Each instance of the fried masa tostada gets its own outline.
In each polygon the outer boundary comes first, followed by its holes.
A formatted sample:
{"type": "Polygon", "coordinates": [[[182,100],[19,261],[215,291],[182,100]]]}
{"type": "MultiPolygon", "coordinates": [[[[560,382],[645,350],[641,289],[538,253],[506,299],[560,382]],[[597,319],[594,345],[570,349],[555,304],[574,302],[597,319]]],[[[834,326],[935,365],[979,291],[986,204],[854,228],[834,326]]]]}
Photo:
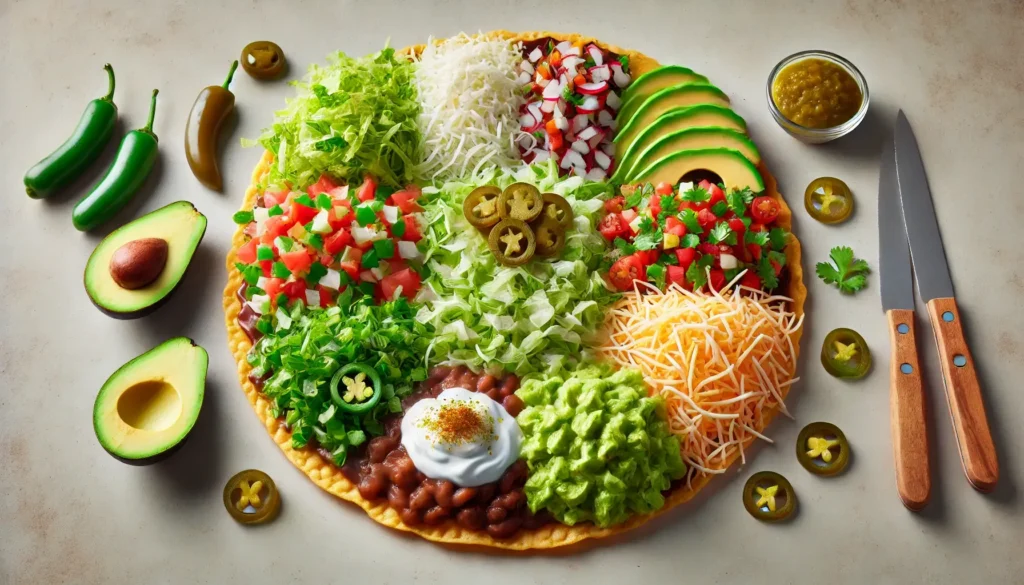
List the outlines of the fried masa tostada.
{"type": "MultiPolygon", "coordinates": [[[[464,529],[452,519],[435,526],[421,525],[409,526],[402,522],[398,512],[390,506],[386,498],[370,501],[363,498],[357,488],[332,461],[322,456],[312,445],[297,450],[292,444],[292,434],[281,419],[272,417],[272,404],[250,380],[251,368],[246,358],[253,344],[237,320],[243,304],[237,293],[244,284],[243,275],[236,267],[237,254],[248,239],[241,225],[232,239],[232,248],[227,257],[228,282],[224,294],[225,315],[230,347],[237,364],[240,384],[268,432],[291,462],[323,489],[363,508],[372,519],[386,526],[414,533],[426,539],[442,543],[512,550],[547,549],[566,546],[588,539],[607,537],[639,526],[692,498],[714,476],[708,473],[692,475],[686,482],[676,481],[666,494],[664,506],[652,513],[632,516],[624,522],[605,528],[586,522],[570,526],[550,521],[535,529],[520,529],[509,539],[493,539],[487,532],[464,529]]],[[[633,75],[637,77],[658,67],[657,61],[639,53],[612,46],[580,35],[543,32],[518,33],[495,31],[486,36],[524,42],[547,37],[594,44],[612,53],[628,56],[633,75]]],[[[806,291],[803,282],[800,244],[793,235],[785,249],[787,276],[782,278],[779,293],[792,299],[788,310],[802,318],[806,291]]],[[[267,184],[267,177],[275,158],[267,151],[256,166],[242,206],[243,211],[252,209],[259,195],[258,186],[267,184]]],[[[791,211],[777,190],[775,180],[761,163],[756,166],[764,180],[763,195],[776,199],[780,208],[776,225],[788,230],[791,225],[791,211]]],[[[728,468],[742,453],[734,450],[718,462],[722,470],[728,468]]],[[[778,406],[761,413],[762,430],[778,412],[778,406]]],[[[789,337],[798,352],[800,330],[796,329],[789,337]]],[[[779,388],[781,402],[789,388],[787,383],[779,388]]],[[[415,52],[422,51],[423,45],[408,49],[415,52]]],[[[754,437],[749,436],[743,441],[748,444],[754,437]]]]}

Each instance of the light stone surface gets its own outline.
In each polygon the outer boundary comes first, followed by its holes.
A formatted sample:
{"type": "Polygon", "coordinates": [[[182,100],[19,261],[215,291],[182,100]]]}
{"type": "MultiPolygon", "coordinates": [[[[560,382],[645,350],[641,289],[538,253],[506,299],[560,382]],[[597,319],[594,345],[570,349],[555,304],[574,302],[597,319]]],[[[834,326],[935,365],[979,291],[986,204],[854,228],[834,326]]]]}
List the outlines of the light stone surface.
{"type": "Polygon", "coordinates": [[[1024,308],[1023,194],[1019,188],[1024,149],[1024,5],[1019,1],[682,2],[678,1],[483,2],[151,1],[0,0],[0,185],[0,232],[6,245],[0,261],[0,500],[0,584],[99,583],[568,583],[1024,583],[1024,424],[1024,308]],[[290,80],[337,48],[357,54],[441,36],[494,28],[574,30],[704,72],[731,97],[796,211],[795,231],[804,243],[810,293],[799,383],[789,401],[797,422],[781,419],[767,430],[776,445],[761,447],[746,467],[729,473],[691,504],[624,538],[577,554],[512,557],[458,552],[381,528],[357,509],[322,492],[283,457],[259,424],[238,386],[222,320],[221,293],[234,212],[261,152],[238,147],[239,137],[255,137],[292,90],[284,83],[258,83],[239,70],[233,85],[239,112],[223,155],[226,194],[207,192],[191,175],[183,156],[182,135],[188,111],[201,87],[220,83],[231,60],[249,40],[272,39],[283,47],[292,65],[290,80]],[[934,502],[921,514],[907,513],[895,494],[888,410],[888,342],[875,273],[866,292],[847,298],[813,278],[813,267],[833,245],[848,244],[877,268],[876,196],[879,148],[900,107],[907,111],[922,145],[957,293],[982,377],[1003,476],[995,494],[981,495],[968,486],[960,467],[928,325],[920,320],[920,342],[929,390],[934,451],[934,502]],[[92,433],[91,410],[98,386],[123,362],[177,334],[191,336],[211,353],[206,403],[192,438],[174,458],[146,469],[122,465],[103,452],[92,433]],[[70,210],[112,157],[117,141],[75,187],[53,201],[30,201],[21,190],[22,172],[69,135],[87,101],[103,93],[105,61],[116,66],[122,129],[143,125],[151,88],[161,89],[155,129],[161,138],[161,162],[130,208],[96,234],[80,235],[71,226],[70,210]],[[109,319],[91,305],[81,285],[81,271],[94,245],[114,226],[178,199],[190,199],[211,220],[183,289],[156,314],[133,322],[109,319]],[[870,83],[872,107],[860,130],[830,146],[803,146],[773,123],[765,106],[765,76],[783,56],[809,47],[833,50],[857,63],[870,83]],[[274,476],[285,498],[281,517],[270,526],[247,528],[234,523],[221,506],[221,488],[231,474],[254,466],[274,476]],[[846,474],[831,480],[811,476],[794,460],[794,440],[802,425],[817,420],[836,422],[853,443],[854,459],[846,474]],[[740,490],[748,474],[765,468],[786,474],[799,493],[799,515],[778,527],[756,522],[741,507],[740,490]],[[826,332],[841,325],[859,329],[873,350],[875,370],[860,383],[834,380],[818,364],[819,347],[826,332]],[[858,205],[853,220],[836,228],[817,224],[802,210],[800,195],[811,178],[841,176],[854,190],[858,205]]]}

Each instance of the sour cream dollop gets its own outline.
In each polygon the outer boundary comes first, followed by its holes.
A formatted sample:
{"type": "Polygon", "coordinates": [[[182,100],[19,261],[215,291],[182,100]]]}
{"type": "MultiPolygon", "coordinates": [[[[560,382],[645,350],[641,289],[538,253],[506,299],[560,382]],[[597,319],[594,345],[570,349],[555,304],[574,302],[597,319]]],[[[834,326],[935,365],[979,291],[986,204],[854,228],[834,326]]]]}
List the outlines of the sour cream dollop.
{"type": "Polygon", "coordinates": [[[471,487],[497,481],[508,467],[518,459],[524,435],[515,420],[502,405],[485,395],[462,388],[450,388],[443,391],[437,398],[420,400],[407,410],[402,421],[402,443],[416,467],[429,478],[446,479],[460,486],[471,487]]]}

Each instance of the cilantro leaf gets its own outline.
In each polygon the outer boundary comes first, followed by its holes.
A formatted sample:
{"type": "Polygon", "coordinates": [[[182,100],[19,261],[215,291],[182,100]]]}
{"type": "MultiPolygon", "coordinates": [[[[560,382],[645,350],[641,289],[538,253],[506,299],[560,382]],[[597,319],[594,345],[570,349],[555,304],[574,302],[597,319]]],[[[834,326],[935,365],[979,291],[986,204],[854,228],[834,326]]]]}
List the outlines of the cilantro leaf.
{"type": "Polygon", "coordinates": [[[763,287],[767,290],[772,290],[778,286],[778,279],[775,270],[767,256],[763,256],[758,263],[756,271],[761,280],[763,287]]]}
{"type": "Polygon", "coordinates": [[[729,206],[727,202],[723,201],[719,201],[712,206],[711,210],[716,216],[721,217],[725,215],[729,210],[729,206]]]}
{"type": "Polygon", "coordinates": [[[664,288],[665,282],[666,268],[659,264],[654,264],[647,267],[646,271],[647,275],[654,284],[660,288],[664,288]]]}
{"type": "Polygon", "coordinates": [[[643,199],[643,193],[641,189],[637,189],[632,193],[625,197],[623,207],[625,209],[634,208],[638,206],[642,203],[643,199]]]}
{"type": "Polygon", "coordinates": [[[755,244],[762,247],[766,246],[769,242],[769,232],[761,232],[751,231],[747,230],[744,235],[744,241],[748,244],[755,244]]]}
{"type": "MultiPolygon", "coordinates": [[[[734,188],[730,194],[731,195],[737,195],[743,202],[747,207],[752,203],[756,196],[754,192],[748,187],[744,187],[743,189],[734,188]]],[[[739,213],[736,214],[740,215],[739,213]]]]}
{"type": "Polygon", "coordinates": [[[726,243],[730,245],[736,245],[737,241],[737,237],[735,233],[730,227],[727,222],[720,222],[709,232],[709,242],[715,244],[726,243]]]}
{"type": "Polygon", "coordinates": [[[687,281],[693,283],[693,288],[696,289],[703,287],[707,282],[708,273],[707,269],[711,267],[714,263],[714,256],[706,253],[690,265],[685,274],[687,281]]]}
{"type": "Polygon", "coordinates": [[[774,227],[768,233],[769,241],[773,250],[780,251],[785,247],[788,237],[787,231],[779,227],[774,227]]]}
{"type": "Polygon", "coordinates": [[[680,215],[681,220],[689,233],[694,234],[699,234],[703,233],[703,228],[698,220],[697,213],[692,209],[683,209],[680,215]]]}
{"type": "Polygon", "coordinates": [[[742,217],[747,210],[747,206],[744,200],[741,192],[734,190],[726,196],[728,208],[734,212],[738,217],[742,217]]]}
{"type": "Polygon", "coordinates": [[[619,251],[624,255],[628,255],[634,253],[636,250],[635,246],[626,240],[620,237],[616,237],[613,242],[615,248],[619,251]]]}
{"type": "Polygon", "coordinates": [[[682,194],[682,200],[696,203],[700,203],[710,199],[710,194],[704,189],[698,186],[693,186],[682,194]]]}
{"type": "Polygon", "coordinates": [[[689,233],[681,238],[680,243],[680,247],[685,248],[696,248],[700,243],[700,238],[697,234],[689,233]]]}
{"type": "Polygon", "coordinates": [[[674,216],[677,214],[680,208],[680,203],[678,199],[671,195],[663,195],[660,200],[661,210],[658,216],[658,222],[664,222],[669,217],[674,216]]]}
{"type": "Polygon", "coordinates": [[[635,238],[633,245],[638,250],[650,250],[657,249],[660,245],[663,239],[663,232],[659,229],[654,231],[642,233],[635,238]]]}
{"type": "Polygon", "coordinates": [[[851,294],[864,288],[868,282],[866,276],[870,271],[867,262],[861,259],[856,259],[851,248],[843,246],[837,246],[830,251],[831,264],[827,262],[820,262],[816,264],[816,274],[827,284],[834,284],[842,293],[851,294]]]}

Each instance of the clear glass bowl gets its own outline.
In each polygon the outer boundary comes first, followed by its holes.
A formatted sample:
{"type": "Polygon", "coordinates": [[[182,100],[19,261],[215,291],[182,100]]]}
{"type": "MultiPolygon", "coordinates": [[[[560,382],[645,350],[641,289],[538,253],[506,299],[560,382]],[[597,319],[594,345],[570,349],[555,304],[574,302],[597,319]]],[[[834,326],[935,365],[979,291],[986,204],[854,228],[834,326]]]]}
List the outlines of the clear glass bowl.
{"type": "Polygon", "coordinates": [[[792,136],[804,142],[815,144],[828,142],[846,135],[859,125],[864,118],[868,109],[870,101],[868,86],[862,74],[851,62],[836,54],[821,50],[808,50],[793,54],[785,58],[774,67],[769,76],[766,89],[766,93],[769,110],[777,123],[792,136]],[[843,68],[854,78],[863,96],[861,106],[851,119],[840,125],[828,128],[810,128],[795,123],[786,118],[778,109],[772,96],[772,88],[776,78],[782,69],[795,62],[813,58],[826,60],[843,68]]]}

